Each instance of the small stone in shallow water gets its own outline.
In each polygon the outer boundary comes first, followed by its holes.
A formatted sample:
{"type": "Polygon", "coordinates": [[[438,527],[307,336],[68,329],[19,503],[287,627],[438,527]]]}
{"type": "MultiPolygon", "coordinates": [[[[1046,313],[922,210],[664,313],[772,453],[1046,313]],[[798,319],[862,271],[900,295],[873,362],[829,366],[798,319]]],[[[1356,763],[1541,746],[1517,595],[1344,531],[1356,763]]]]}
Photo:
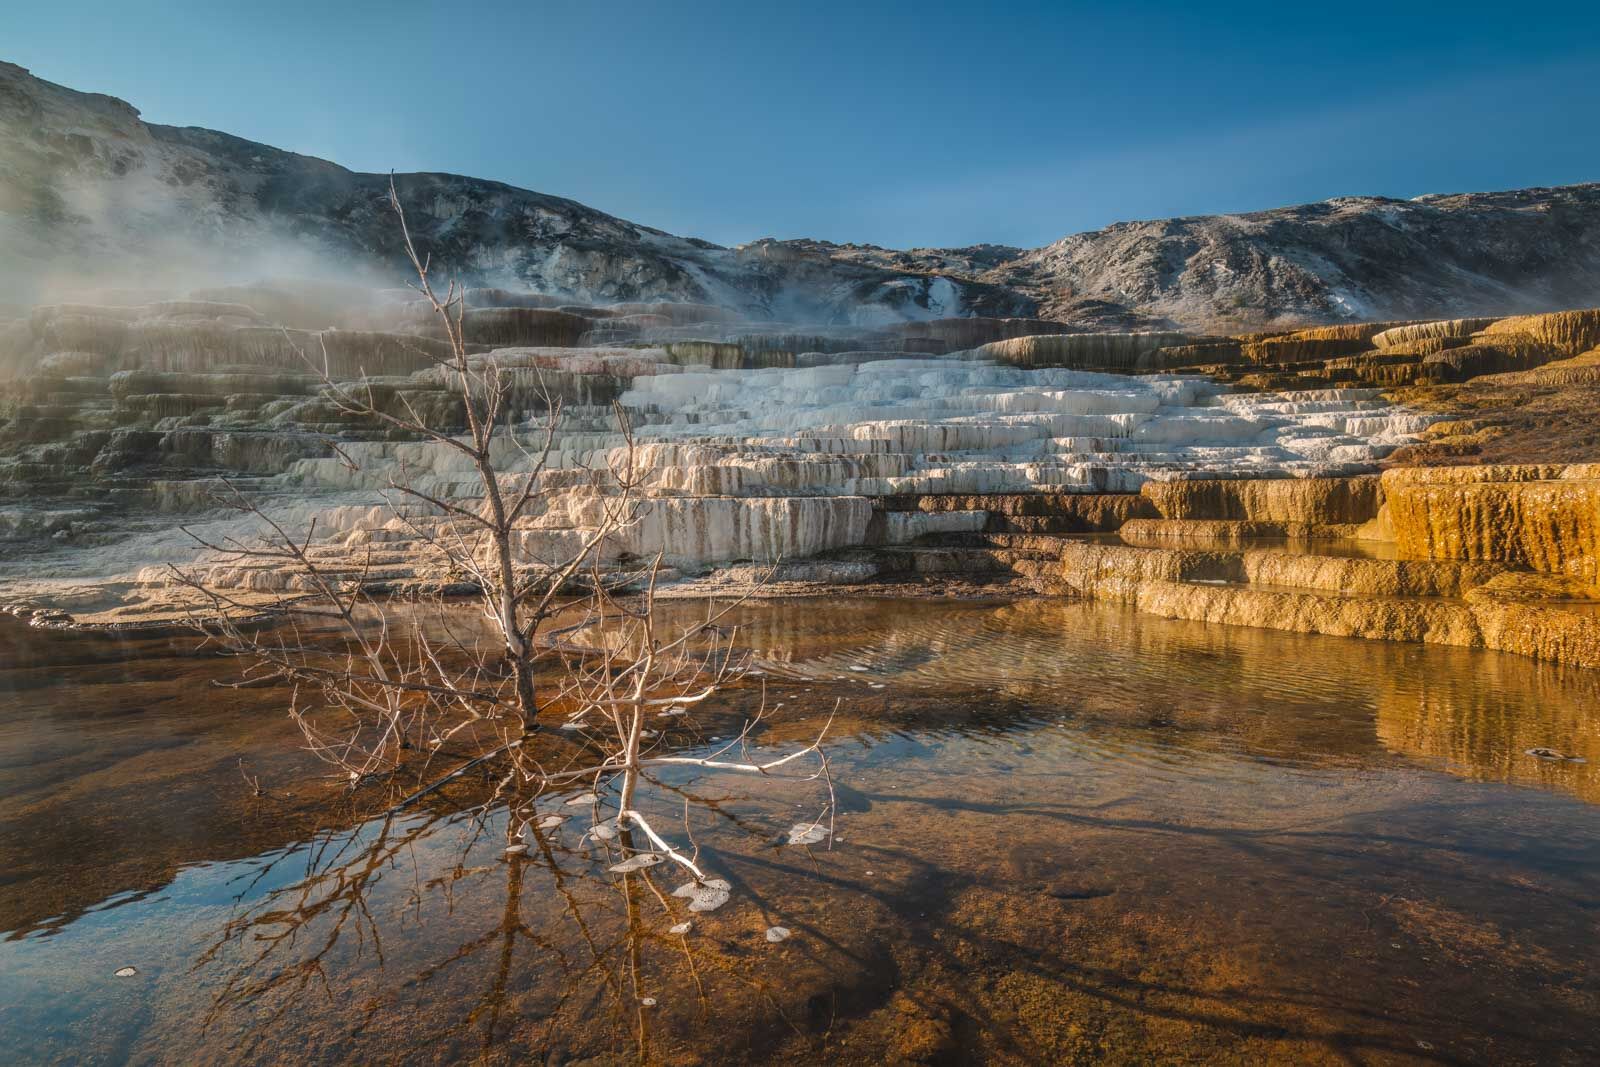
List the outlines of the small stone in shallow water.
{"type": "Polygon", "coordinates": [[[771,943],[777,943],[785,940],[791,935],[791,931],[784,927],[778,926],[768,927],[765,933],[766,940],[771,943]]]}
{"type": "Polygon", "coordinates": [[[707,879],[702,882],[689,882],[674,890],[673,896],[687,898],[690,902],[688,907],[691,912],[709,912],[717,909],[727,903],[731,896],[731,885],[723,879],[707,879]]]}
{"type": "Polygon", "coordinates": [[[692,923],[688,922],[682,922],[670,927],[668,933],[675,935],[686,935],[692,928],[692,923]]]}
{"type": "Polygon", "coordinates": [[[1546,747],[1536,747],[1526,750],[1525,755],[1549,761],[1562,761],[1582,764],[1587,762],[1585,758],[1568,754],[1546,747]]]}
{"type": "Polygon", "coordinates": [[[131,977],[135,976],[139,973],[136,967],[132,966],[125,966],[114,972],[116,977],[123,978],[131,977]]]}
{"type": "Polygon", "coordinates": [[[581,729],[583,723],[576,721],[571,721],[562,724],[559,728],[563,730],[576,730],[581,729]]]}
{"type": "Polygon", "coordinates": [[[640,1004],[644,1007],[652,1007],[656,1006],[657,1002],[656,998],[646,996],[641,998],[640,999],[640,1004]]]}
{"type": "Polygon", "coordinates": [[[852,665],[849,669],[854,672],[866,672],[870,671],[870,667],[857,664],[859,665],[852,665]]]}

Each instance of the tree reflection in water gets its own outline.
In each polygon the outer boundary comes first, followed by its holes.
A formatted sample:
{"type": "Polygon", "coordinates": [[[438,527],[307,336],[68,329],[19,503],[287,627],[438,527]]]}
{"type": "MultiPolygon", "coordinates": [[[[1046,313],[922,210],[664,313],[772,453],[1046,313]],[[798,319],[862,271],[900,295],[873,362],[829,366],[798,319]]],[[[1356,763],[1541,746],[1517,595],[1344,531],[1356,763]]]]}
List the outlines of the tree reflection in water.
{"type": "MultiPolygon", "coordinates": [[[[428,1045],[462,1055],[556,1058],[595,1055],[655,1059],[662,1041],[703,1043],[715,1010],[706,979],[718,979],[716,1007],[759,1009],[764,1019],[800,1034],[756,972],[758,962],[739,945],[702,933],[689,901],[672,893],[684,876],[675,863],[612,872],[625,858],[651,854],[652,844],[625,827],[607,841],[581,831],[579,818],[541,829],[541,816],[572,806],[562,797],[544,797],[541,812],[504,805],[458,808],[440,802],[428,811],[389,814],[265,859],[237,889],[238,908],[191,970],[218,983],[204,1021],[208,1033],[235,1029],[246,1052],[261,1056],[291,1033],[322,1048],[372,1035],[373,1028],[404,1027],[409,1048],[428,1045]],[[507,851],[504,843],[520,824],[527,851],[507,851]]],[[[677,803],[684,833],[692,841],[691,812],[705,812],[737,835],[772,843],[770,830],[750,823],[716,797],[651,776],[643,778],[656,826],[665,825],[677,803]]]]}

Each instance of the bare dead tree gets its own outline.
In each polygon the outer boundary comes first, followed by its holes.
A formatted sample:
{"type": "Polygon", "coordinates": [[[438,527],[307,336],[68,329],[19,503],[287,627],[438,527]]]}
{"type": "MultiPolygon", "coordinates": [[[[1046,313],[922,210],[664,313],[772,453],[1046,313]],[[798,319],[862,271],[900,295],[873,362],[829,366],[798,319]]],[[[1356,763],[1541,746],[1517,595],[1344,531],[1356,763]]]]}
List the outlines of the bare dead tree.
{"type": "Polygon", "coordinates": [[[291,688],[290,710],[312,752],[338,769],[353,789],[376,780],[389,784],[392,815],[479,770],[491,776],[483,810],[502,803],[520,816],[506,820],[507,853],[525,850],[536,799],[548,790],[588,786],[593,818],[585,838],[621,852],[622,873],[669,860],[693,878],[680,894],[701,910],[726,900],[727,883],[710,878],[691,845],[675,844],[642,813],[636,794],[652,775],[674,766],[755,775],[790,775],[801,766],[828,791],[816,821],[791,833],[806,845],[827,838],[834,803],[821,733],[812,743],[777,757],[758,757],[749,746],[766,713],[764,701],[730,742],[708,755],[678,755],[663,739],[687,716],[744,676],[750,663],[736,648],[736,633],[718,625],[741,600],[708,607],[700,619],[664,629],[654,603],[662,557],[630,570],[605,553],[647,507],[633,432],[620,406],[613,406],[619,444],[598,467],[575,467],[557,452],[563,407],[534,371],[531,387],[543,413],[536,424],[519,423],[529,375],[468,343],[465,287],[453,280],[439,293],[429,258],[418,251],[392,179],[388,198],[416,279],[413,287],[448,342],[430,369],[460,403],[463,425],[443,426],[421,414],[403,392],[386,391],[364,373],[340,381],[327,351],[302,354],[320,380],[322,394],[345,414],[456,456],[474,473],[474,492],[440,488],[401,466],[387,473],[386,514],[407,535],[408,582],[379,581],[374,547],[332,543],[313,516],[298,530],[234,486],[223,482],[223,503],[246,517],[252,532],[210,537],[190,530],[212,569],[269,567],[281,590],[263,600],[210,579],[206,569],[171,569],[176,582],[199,595],[192,619],[221,649],[246,661],[242,684],[281,683],[291,688]],[[580,495],[592,520],[572,537],[545,538],[533,523],[557,501],[580,495]],[[469,587],[480,611],[466,614],[448,594],[469,587]],[[559,718],[563,727],[534,744],[535,731],[559,718]]]}

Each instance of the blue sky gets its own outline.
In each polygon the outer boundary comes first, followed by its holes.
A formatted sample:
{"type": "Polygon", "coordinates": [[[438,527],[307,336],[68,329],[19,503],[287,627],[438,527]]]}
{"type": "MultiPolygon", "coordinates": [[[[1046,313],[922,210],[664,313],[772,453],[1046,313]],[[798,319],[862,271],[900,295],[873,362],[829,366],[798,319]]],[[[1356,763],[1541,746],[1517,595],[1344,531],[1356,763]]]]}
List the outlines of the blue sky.
{"type": "Polygon", "coordinates": [[[576,2],[466,3],[57,2],[8,0],[0,6],[0,55],[54,82],[129,99],[149,121],[211,127],[365,170],[450,170],[554,193],[663,229],[731,244],[766,235],[864,241],[898,247],[993,242],[1034,245],[1124,219],[1247,210],[1366,192],[1394,196],[1600,180],[1600,4],[1295,4],[849,3],[576,2]]]}

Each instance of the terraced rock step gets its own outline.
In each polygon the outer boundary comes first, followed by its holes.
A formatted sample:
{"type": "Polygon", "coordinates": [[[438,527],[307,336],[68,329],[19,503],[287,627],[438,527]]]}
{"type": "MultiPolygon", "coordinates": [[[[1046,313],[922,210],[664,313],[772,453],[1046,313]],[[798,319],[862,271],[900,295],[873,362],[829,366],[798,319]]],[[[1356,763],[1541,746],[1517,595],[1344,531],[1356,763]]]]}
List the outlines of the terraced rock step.
{"type": "MultiPolygon", "coordinates": [[[[1119,533],[1122,548],[1246,551],[1273,542],[1339,559],[1452,555],[1547,569],[1593,581],[1594,552],[1570,548],[1564,526],[1589,522],[1582,478],[1553,476],[1508,526],[1504,491],[1486,485],[1417,487],[1356,477],[1429,433],[1439,414],[1399,407],[1375,385],[1328,385],[1361,377],[1324,373],[1338,361],[1372,359],[1389,381],[1399,366],[1477,350],[1505,351],[1518,368],[1576,353],[1600,336],[1596,312],[1430,323],[1357,324],[1235,337],[1176,332],[1080,333],[1059,322],[982,318],[812,326],[755,321],[708,303],[585,304],[541,294],[475,289],[466,322],[471,358],[499,367],[525,444],[536,442],[546,403],[559,399],[566,414],[518,546],[532,568],[581,544],[600,519],[608,483],[591,475],[627,458],[611,405],[627,413],[643,504],[638,520],[600,546],[603,566],[656,555],[688,576],[747,561],[798,560],[868,547],[890,550],[890,567],[926,575],[1039,564],[1042,548],[961,543],[977,535],[1052,536],[1119,533]],[[1303,388],[1239,392],[1253,377],[1303,388]]],[[[329,295],[293,285],[241,287],[119,303],[46,305],[0,331],[3,360],[26,371],[10,388],[0,441],[0,534],[30,545],[26,562],[0,563],[0,585],[41,605],[106,605],[107,590],[121,589],[130,612],[167,597],[173,563],[217,584],[263,594],[293,586],[290,575],[209,556],[180,534],[177,516],[203,525],[212,539],[257,537],[260,524],[216,511],[218,477],[264,501],[287,527],[316,525],[331,564],[380,584],[449,584],[455,577],[432,573],[416,533],[440,518],[409,503],[396,515],[390,485],[397,476],[429,495],[471,503],[481,489],[466,456],[346,412],[313,369],[352,379],[384,409],[458,428],[464,410],[437,362],[442,343],[428,311],[400,293],[344,290],[329,295]]],[[[1391,579],[1349,561],[1321,564],[1316,587],[1342,583],[1416,591],[1454,581],[1417,567],[1391,579]]],[[[1280,587],[1264,570],[1289,564],[1250,555],[1261,576],[1206,579],[1280,587]]],[[[511,477],[532,464],[509,440],[497,460],[511,477]]]]}
{"type": "Polygon", "coordinates": [[[1232,547],[1278,540],[1289,542],[1330,541],[1348,541],[1358,537],[1362,524],[1346,523],[1335,524],[1227,519],[1141,519],[1128,520],[1117,531],[1126,543],[1142,547],[1181,546],[1185,544],[1201,544],[1232,547]]]}
{"type": "Polygon", "coordinates": [[[1365,560],[1278,550],[1207,552],[1059,541],[1051,553],[1034,541],[1025,552],[1012,547],[944,552],[933,565],[898,553],[883,557],[887,566],[902,566],[909,573],[1013,574],[1025,577],[1038,592],[1120,602],[1163,617],[1327,635],[1487,648],[1587,667],[1600,667],[1600,601],[1589,587],[1550,581],[1494,565],[1449,561],[1365,560]]]}
{"type": "MultiPolygon", "coordinates": [[[[1359,638],[1424,642],[1504,651],[1586,667],[1600,667],[1600,594],[1595,563],[1600,559],[1600,465],[1489,468],[1396,469],[1376,478],[1252,482],[1231,480],[1147,484],[1138,498],[1168,518],[1128,518],[1114,536],[1054,536],[992,531],[969,536],[940,560],[943,573],[964,562],[973,574],[1006,573],[1022,577],[1040,592],[1120,602],[1165,617],[1359,638]],[[1242,514],[1275,518],[1206,517],[1242,514]]],[[[1107,499],[1096,511],[1135,514],[1142,509],[1107,499]]],[[[908,572],[928,574],[928,566],[912,560],[908,572]]]]}

